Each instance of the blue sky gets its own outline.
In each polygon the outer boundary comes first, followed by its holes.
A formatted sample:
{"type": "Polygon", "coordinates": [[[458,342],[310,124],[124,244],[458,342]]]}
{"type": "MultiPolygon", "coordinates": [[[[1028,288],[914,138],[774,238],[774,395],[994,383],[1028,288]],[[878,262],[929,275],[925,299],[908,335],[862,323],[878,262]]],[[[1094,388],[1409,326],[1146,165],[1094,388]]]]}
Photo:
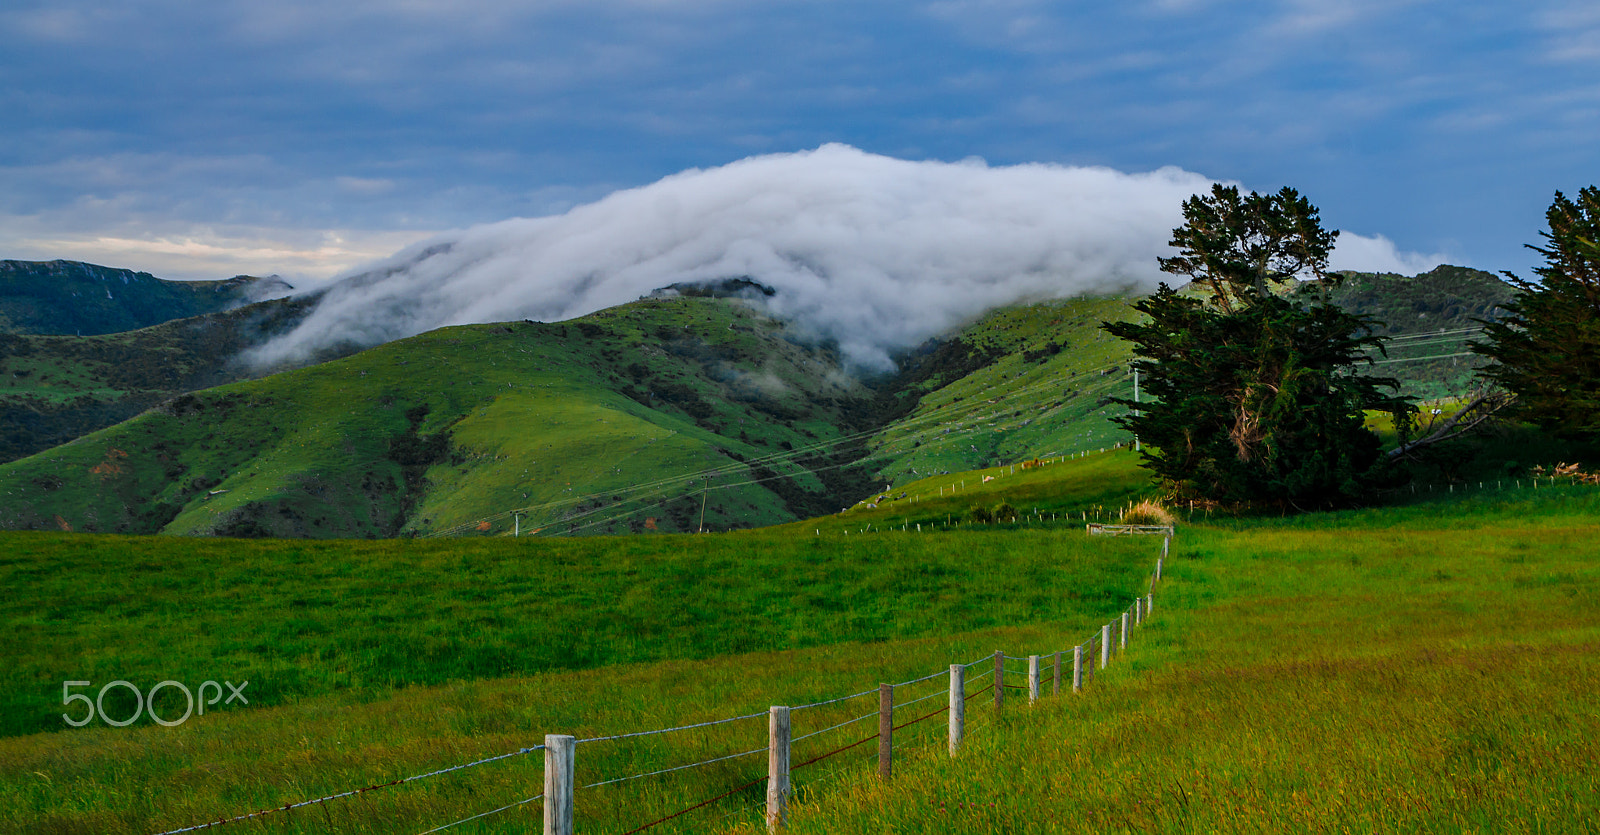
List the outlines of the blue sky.
{"type": "Polygon", "coordinates": [[[113,2],[6,0],[0,7],[0,74],[0,258],[77,258],[188,279],[251,272],[324,277],[445,229],[558,211],[683,170],[837,142],[900,159],[1107,166],[1131,173],[1172,166],[1262,191],[1292,184],[1321,208],[1326,225],[1392,240],[1402,252],[1526,274],[1551,195],[1600,181],[1600,5],[1592,2],[1293,2],[945,0],[938,2],[671,0],[502,0],[113,2]]]}

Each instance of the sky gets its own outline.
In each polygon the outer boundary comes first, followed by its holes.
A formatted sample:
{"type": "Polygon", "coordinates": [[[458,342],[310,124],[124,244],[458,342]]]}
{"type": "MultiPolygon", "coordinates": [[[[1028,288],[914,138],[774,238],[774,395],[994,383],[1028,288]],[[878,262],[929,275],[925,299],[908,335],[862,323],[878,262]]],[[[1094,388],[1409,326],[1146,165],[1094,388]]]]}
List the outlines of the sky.
{"type": "Polygon", "coordinates": [[[315,283],[448,232],[512,219],[557,215],[692,169],[716,169],[749,157],[812,151],[834,143],[893,160],[1109,168],[1132,176],[1169,168],[1262,191],[1292,185],[1320,208],[1325,225],[1347,231],[1346,265],[1424,267],[1440,261],[1527,274],[1550,198],[1600,180],[1600,3],[1563,0],[1500,2],[1126,0],[1122,2],[788,0],[319,0],[140,0],[0,0],[0,107],[0,258],[84,260],[184,279],[272,273],[315,283]]]}

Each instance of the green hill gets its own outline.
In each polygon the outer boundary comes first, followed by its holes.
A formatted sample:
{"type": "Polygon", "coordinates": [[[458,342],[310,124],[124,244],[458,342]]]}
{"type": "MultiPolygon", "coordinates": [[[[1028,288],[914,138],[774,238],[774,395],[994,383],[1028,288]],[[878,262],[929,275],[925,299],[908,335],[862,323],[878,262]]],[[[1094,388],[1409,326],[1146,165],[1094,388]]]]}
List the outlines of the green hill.
{"type": "Polygon", "coordinates": [[[1484,362],[1466,347],[1482,327],[1478,320],[1495,321],[1502,306],[1517,295],[1516,289],[1492,274],[1468,268],[1444,265],[1412,277],[1389,274],[1345,272],[1345,280],[1331,295],[1333,301],[1351,312],[1372,316],[1386,326],[1380,331],[1391,339],[1386,355],[1374,356],[1373,374],[1394,377],[1402,383],[1402,393],[1425,400],[1460,396],[1473,386],[1473,374],[1484,362]]]}
{"type": "MultiPolygon", "coordinates": [[[[1099,420],[1093,401],[1114,383],[1084,368],[1115,352],[1094,325],[1126,307],[1110,300],[1061,303],[998,313],[967,331],[906,358],[900,375],[872,378],[848,372],[831,346],[806,343],[737,298],[690,297],[645,300],[562,324],[517,323],[447,328],[313,367],[186,395],[128,422],[0,468],[0,527],[247,536],[392,536],[444,532],[495,535],[517,532],[586,533],[698,530],[763,525],[835,511],[868,494],[880,480],[911,480],[925,463],[912,435],[969,438],[970,424],[988,415],[990,397],[1074,405],[1099,420]],[[1095,378],[1092,384],[1040,385],[1057,373],[1095,378]]],[[[985,457],[1063,451],[1074,435],[1057,415],[1047,431],[1004,446],[984,438],[985,457]]],[[[955,449],[938,460],[945,469],[962,466],[971,452],[955,449]]]]}
{"type": "MultiPolygon", "coordinates": [[[[522,323],[446,328],[329,363],[182,396],[138,418],[0,468],[0,487],[8,496],[0,520],[7,527],[255,536],[389,536],[477,525],[483,515],[503,508],[533,507],[528,527],[591,519],[626,500],[651,513],[626,520],[637,529],[682,530],[699,526],[700,490],[690,481],[743,460],[799,478],[785,497],[758,485],[720,491],[706,509],[707,522],[723,527],[778,521],[809,511],[808,497],[839,491],[851,477],[827,446],[767,462],[764,457],[834,442],[873,409],[874,392],[844,374],[830,352],[790,342],[777,324],[730,300],[647,300],[565,324],[522,323]]],[[[509,518],[485,532],[510,531],[509,518]]]]}
{"type": "Polygon", "coordinates": [[[185,282],[161,280],[147,273],[63,260],[44,262],[0,260],[0,333],[25,334],[90,335],[134,330],[173,320],[225,310],[288,292],[291,286],[276,277],[237,276],[228,280],[185,282]]]}
{"type": "MultiPolygon", "coordinates": [[[[824,514],[937,474],[1109,449],[1133,440],[1110,422],[1123,409],[1107,399],[1133,393],[1126,345],[1101,333],[1099,322],[1133,315],[1123,299],[1078,299],[1006,308],[901,357],[897,374],[876,376],[845,368],[836,350],[797,337],[729,287],[640,301],[561,324],[516,323],[449,328],[385,345],[334,362],[167,399],[243,369],[226,361],[232,349],[294,321],[311,302],[297,299],[106,337],[11,337],[0,367],[7,448],[23,453],[84,426],[159,403],[159,409],[67,444],[0,467],[0,527],[237,536],[376,537],[403,535],[594,534],[752,527],[824,514]]],[[[1442,267],[1419,277],[1353,276],[1339,292],[1341,302],[1391,319],[1397,346],[1376,373],[1397,373],[1415,395],[1457,393],[1469,383],[1470,365],[1439,369],[1458,358],[1412,360],[1454,346],[1469,335],[1455,326],[1493,312],[1503,286],[1484,273],[1442,267]]]]}

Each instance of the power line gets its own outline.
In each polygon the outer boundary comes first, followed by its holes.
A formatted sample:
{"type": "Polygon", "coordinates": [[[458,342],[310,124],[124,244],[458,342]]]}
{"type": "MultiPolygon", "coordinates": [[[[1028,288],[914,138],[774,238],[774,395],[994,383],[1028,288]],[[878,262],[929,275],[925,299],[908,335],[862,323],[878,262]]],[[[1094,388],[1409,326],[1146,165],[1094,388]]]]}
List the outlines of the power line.
{"type": "MultiPolygon", "coordinates": [[[[486,522],[494,522],[520,514],[532,516],[535,512],[579,504],[608,495],[614,496],[641,493],[634,501],[652,498],[675,486],[693,483],[703,477],[711,478],[730,475],[765,464],[790,463],[804,455],[818,455],[846,444],[868,440],[892,428],[907,428],[945,419],[948,411],[959,411],[965,425],[997,414],[972,416],[981,404],[968,405],[953,401],[936,406],[921,416],[912,416],[889,427],[876,427],[821,441],[791,450],[772,453],[714,468],[676,475],[615,489],[597,492],[495,512],[458,525],[425,534],[423,538],[437,538],[478,528],[486,522]]],[[[1047,398],[1015,404],[1016,396],[1061,387],[1062,380],[1053,378],[1002,392],[1011,405],[1034,406],[1054,398],[1047,398]]],[[[884,455],[870,453],[857,461],[821,468],[810,468],[778,477],[796,477],[855,465],[884,455]]],[[[1116,387],[1121,378],[1086,387],[1072,396],[1080,399],[1095,392],[1116,387]]],[[[568,523],[601,512],[598,507],[577,516],[550,522],[545,525],[568,523]]],[[[1124,363],[1118,362],[1085,369],[1077,373],[1090,374],[1117,367],[1124,363]]],[[[994,381],[968,397],[979,397],[1000,387],[1000,383],[994,381]]],[[[928,430],[909,436],[900,436],[894,440],[903,441],[926,436],[928,430]]],[[[740,482],[716,488],[747,486],[755,482],[740,482]]],[[[674,497],[662,498],[647,507],[655,507],[674,497]]]]}

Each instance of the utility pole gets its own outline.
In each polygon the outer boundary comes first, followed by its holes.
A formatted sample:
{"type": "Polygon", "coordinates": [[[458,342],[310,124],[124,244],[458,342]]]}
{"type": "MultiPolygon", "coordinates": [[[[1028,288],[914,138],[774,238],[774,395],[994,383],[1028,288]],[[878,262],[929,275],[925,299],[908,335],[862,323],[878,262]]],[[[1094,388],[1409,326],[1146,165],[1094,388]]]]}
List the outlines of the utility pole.
{"type": "Polygon", "coordinates": [[[704,533],[704,523],[706,504],[706,499],[708,491],[709,476],[705,476],[703,480],[702,505],[698,533],[704,533]]]}
{"type": "MultiPolygon", "coordinates": [[[[1133,371],[1134,381],[1134,400],[1136,404],[1140,402],[1139,371],[1136,366],[1133,371]]],[[[1141,451],[1141,442],[1136,432],[1135,434],[1135,451],[1141,451]]],[[[1136,417],[1140,415],[1140,410],[1136,409],[1134,413],[1136,417]]]]}

